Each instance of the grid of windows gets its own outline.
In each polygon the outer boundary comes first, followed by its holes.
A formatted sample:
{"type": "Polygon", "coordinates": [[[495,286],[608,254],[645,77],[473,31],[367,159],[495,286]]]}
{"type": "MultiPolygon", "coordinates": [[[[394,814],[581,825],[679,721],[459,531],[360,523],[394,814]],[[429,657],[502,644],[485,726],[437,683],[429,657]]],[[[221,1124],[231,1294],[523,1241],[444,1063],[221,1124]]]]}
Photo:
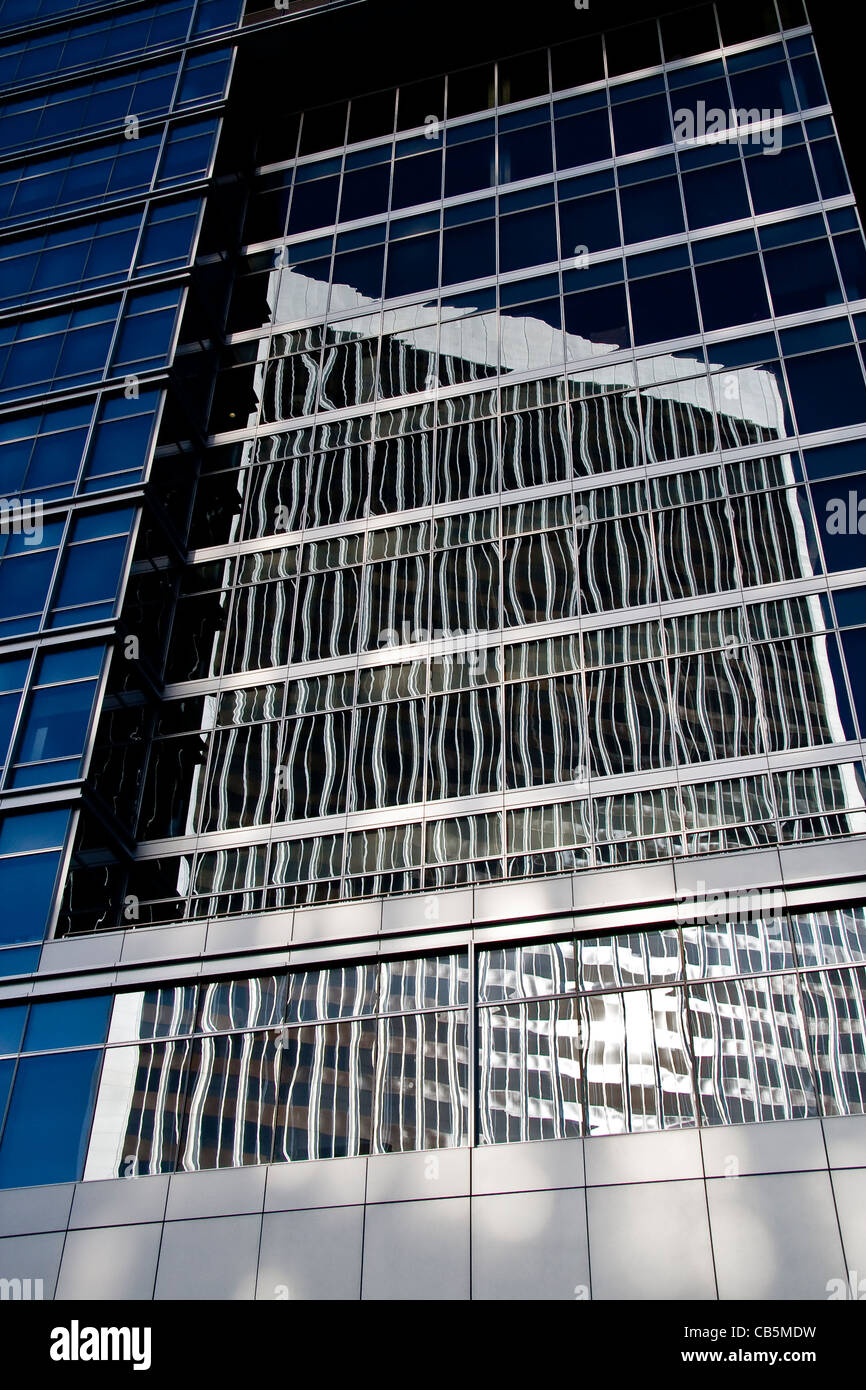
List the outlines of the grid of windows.
{"type": "Polygon", "coordinates": [[[185,289],[178,274],[191,266],[204,198],[183,198],[172,190],[207,178],[214,156],[219,118],[194,119],[194,109],[225,101],[234,49],[197,42],[237,26],[241,0],[204,0],[116,7],[59,22],[56,10],[31,0],[10,0],[0,8],[0,27],[33,26],[0,36],[0,223],[0,289],[4,310],[0,331],[0,830],[0,887],[4,904],[0,974],[11,977],[36,971],[42,942],[56,915],[55,891],[80,794],[107,661],[106,633],[117,620],[146,478],[152,479],[151,452],[185,289]],[[133,293],[126,282],[167,276],[170,283],[133,293]],[[21,801],[37,807],[42,794],[55,808],[20,810],[21,801]]]}
{"type": "Polygon", "coordinates": [[[67,139],[73,131],[80,140],[105,127],[115,130],[128,126],[131,139],[137,138],[137,124],[173,111],[184,111],[198,104],[219,100],[224,96],[231,63],[231,50],[188,55],[184,61],[178,59],[103,78],[81,81],[59,90],[7,101],[0,106],[0,143],[9,153],[19,146],[28,147],[67,139]]]}
{"type": "Polygon", "coordinates": [[[182,0],[169,0],[165,3],[118,11],[107,17],[86,18],[60,29],[52,29],[0,44],[0,86],[7,87],[49,79],[79,69],[182,43],[188,39],[236,26],[243,0],[182,0]]]}
{"type": "Polygon", "coordinates": [[[110,703],[100,730],[92,784],[143,846],[129,872],[113,862],[72,871],[62,930],[74,932],[864,833],[862,536],[848,516],[862,480],[863,445],[843,438],[866,421],[861,345],[866,255],[809,34],[791,32],[804,18],[786,6],[781,38],[762,11],[755,32],[701,25],[674,59],[677,28],[663,25],[630,68],[621,36],[569,47],[312,112],[263,137],[259,159],[295,157],[252,187],[243,239],[275,243],[248,254],[235,281],[197,492],[168,641],[148,654],[169,696],[155,716],[110,703]],[[683,134],[683,118],[711,108],[725,112],[723,137],[683,134]]]}
{"type": "Polygon", "coordinates": [[[143,208],[110,214],[0,242],[0,292],[6,305],[29,304],[73,293],[96,290],[135,277],[157,275],[183,268],[189,263],[203,202],[199,197],[153,203],[143,208]]]}
{"type": "Polygon", "coordinates": [[[0,1077],[10,1098],[0,1153],[0,1184],[104,1178],[330,1157],[495,1143],[863,1113],[866,1108],[863,990],[866,979],[866,915],[861,905],[772,917],[696,917],[682,925],[618,936],[578,937],[478,950],[471,964],[468,952],[146,989],[138,992],[5,1006],[0,1012],[0,1077]],[[44,1086],[66,1079],[55,1142],[45,1145],[44,1086]]]}
{"type": "Polygon", "coordinates": [[[214,119],[174,123],[170,128],[144,131],[137,140],[117,139],[49,155],[35,156],[22,164],[0,167],[0,222],[12,224],[45,220],[46,215],[92,207],[202,179],[210,169],[219,122],[214,119]]]}

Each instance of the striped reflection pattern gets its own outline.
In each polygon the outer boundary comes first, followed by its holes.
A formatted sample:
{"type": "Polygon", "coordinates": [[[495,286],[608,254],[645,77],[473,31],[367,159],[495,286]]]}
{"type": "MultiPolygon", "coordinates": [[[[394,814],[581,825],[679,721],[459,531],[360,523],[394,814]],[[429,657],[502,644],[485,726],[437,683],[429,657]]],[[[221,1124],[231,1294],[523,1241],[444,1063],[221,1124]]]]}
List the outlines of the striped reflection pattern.
{"type": "Polygon", "coordinates": [[[485,1144],[866,1113],[866,905],[854,904],[792,915],[695,918],[682,924],[606,936],[574,936],[477,950],[472,965],[465,951],[420,958],[349,962],[331,967],[117,995],[104,1059],[85,1173],[87,1179],[485,1144]]]}

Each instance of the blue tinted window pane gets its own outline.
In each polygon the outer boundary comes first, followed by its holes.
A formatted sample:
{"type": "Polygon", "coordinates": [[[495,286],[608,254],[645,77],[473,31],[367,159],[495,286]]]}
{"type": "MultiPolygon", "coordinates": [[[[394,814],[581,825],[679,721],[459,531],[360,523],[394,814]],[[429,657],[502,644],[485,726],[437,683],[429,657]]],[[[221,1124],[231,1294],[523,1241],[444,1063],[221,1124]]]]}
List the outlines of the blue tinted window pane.
{"type": "MultiPolygon", "coordinates": [[[[2,1124],[11,1087],[15,1064],[14,1060],[10,1058],[0,1062],[0,1128],[2,1124]]],[[[4,973],[2,966],[2,956],[0,956],[0,974],[4,973]]]]}
{"type": "Polygon", "coordinates": [[[23,1058],[18,1068],[0,1150],[0,1187],[35,1185],[76,1180],[81,1176],[101,1054],[99,1049],[58,1055],[23,1058]]]}
{"type": "MultiPolygon", "coordinates": [[[[14,1005],[0,1009],[0,1054],[16,1053],[19,1049],[27,1011],[27,1005],[14,1005]]],[[[3,1101],[0,1097],[0,1115],[2,1115],[3,1101]]]]}
{"type": "Polygon", "coordinates": [[[754,255],[697,266],[696,275],[705,331],[709,331],[769,317],[769,310],[759,256],[754,255]]]}
{"type": "MultiPolygon", "coordinates": [[[[0,944],[7,945],[43,939],[52,902],[55,878],[60,855],[53,853],[0,859],[0,899],[4,906],[0,922],[0,944]]],[[[65,819],[67,813],[61,813],[65,819]]]]}
{"type": "Polygon", "coordinates": [[[82,754],[92,707],[95,684],[91,682],[77,682],[67,686],[54,686],[33,692],[30,697],[28,713],[16,755],[18,762],[35,762],[82,754]]]}
{"type": "Polygon", "coordinates": [[[768,64],[748,72],[731,73],[730,79],[735,108],[780,110],[785,114],[794,114],[798,109],[788,68],[785,62],[768,64]]]}
{"type": "Polygon", "coordinates": [[[491,220],[445,230],[443,238],[443,257],[442,284],[456,283],[494,275],[496,270],[495,223],[491,220]]]}
{"type": "Polygon", "coordinates": [[[105,649],[97,644],[53,651],[43,656],[38,672],[38,685],[45,685],[63,680],[72,680],[90,676],[96,676],[100,671],[105,649]]]}
{"type": "Polygon", "coordinates": [[[9,558],[0,563],[0,618],[11,617],[18,614],[41,614],[56,559],[55,551],[43,551],[34,554],[9,558]]]}
{"type": "Polygon", "coordinates": [[[24,1052],[45,1051],[98,1044],[105,1040],[112,999],[110,994],[32,1004],[23,1048],[24,1052]]]}
{"type": "Polygon", "coordinates": [[[439,269],[439,235],[435,234],[393,242],[389,247],[386,292],[387,297],[395,297],[435,287],[438,283],[439,269]]]}
{"type": "Polygon", "coordinates": [[[846,296],[850,301],[866,297],[866,252],[862,236],[859,231],[834,237],[834,244],[845,289],[846,296]]]}
{"type": "Polygon", "coordinates": [[[87,435],[86,428],[42,437],[35,442],[29,470],[27,476],[27,485],[29,489],[75,481],[87,435]]]}
{"type": "Polygon", "coordinates": [[[166,220],[152,219],[143,240],[137,263],[138,271],[158,265],[186,265],[191,254],[197,223],[197,212],[191,212],[184,216],[166,220]]]}
{"type": "Polygon", "coordinates": [[[749,216],[749,204],[742,167],[738,161],[731,161],[712,167],[683,173],[683,188],[689,225],[692,230],[749,216]]]}
{"type": "Polygon", "coordinates": [[[451,147],[446,151],[445,168],[445,196],[450,197],[493,186],[495,182],[495,144],[491,138],[451,147]]]}
{"type": "Polygon", "coordinates": [[[125,537],[81,546],[75,546],[69,552],[64,573],[55,607],[63,607],[107,600],[115,596],[121,568],[126,550],[127,541],[125,537]]]}
{"type": "Polygon", "coordinates": [[[510,131],[499,136],[499,183],[515,182],[552,172],[553,162],[550,124],[546,121],[527,129],[510,131]]]}
{"type": "Polygon", "coordinates": [[[87,477],[95,477],[113,473],[121,467],[128,469],[132,467],[142,470],[146,462],[147,448],[153,423],[151,415],[139,414],[126,419],[105,421],[98,427],[86,470],[87,477]]]}
{"type": "Polygon", "coordinates": [[[764,257],[775,313],[780,316],[814,308],[825,307],[841,302],[842,296],[830,246],[823,240],[765,252],[764,257]]]}
{"type": "Polygon", "coordinates": [[[841,641],[849,674],[861,737],[866,737],[866,629],[858,628],[841,633],[841,641]]]}
{"type": "Polygon", "coordinates": [[[20,700],[19,693],[0,695],[0,766],[4,763],[7,755],[20,700]]]}
{"type": "Polygon", "coordinates": [[[621,188],[620,194],[625,242],[637,242],[675,234],[684,231],[684,221],[678,183],[674,177],[621,188]]]}
{"type": "Polygon", "coordinates": [[[565,328],[569,336],[566,340],[566,353],[573,360],[585,355],[578,338],[592,342],[606,344],[612,347],[623,347],[629,345],[628,318],[625,289],[621,284],[574,294],[566,295],[564,302],[565,328]]]}
{"type": "Polygon", "coordinates": [[[438,150],[431,153],[396,160],[394,171],[391,205],[395,209],[409,207],[438,200],[441,192],[442,166],[442,152],[438,150]]]}
{"type": "Polygon", "coordinates": [[[846,195],[851,191],[836,139],[832,138],[813,142],[811,148],[822,196],[827,199],[846,195]]]}
{"type": "Polygon", "coordinates": [[[297,185],[294,190],[288,224],[288,234],[294,234],[325,226],[335,221],[339,178],[325,178],[312,183],[297,185]]]}
{"type": "Polygon", "coordinates": [[[866,395],[859,359],[855,349],[844,348],[788,359],[786,365],[794,407],[800,432],[805,433],[866,421],[866,395]]]}
{"type": "Polygon", "coordinates": [[[808,478],[812,480],[841,475],[866,471],[866,446],[861,442],[855,442],[809,450],[803,454],[808,478]]]}
{"type": "Polygon", "coordinates": [[[346,173],[343,180],[340,205],[340,221],[344,222],[372,216],[383,212],[387,209],[390,183],[390,165],[382,165],[346,173]]]}
{"type": "Polygon", "coordinates": [[[558,260],[555,212],[553,207],[545,207],[500,218],[500,269],[502,273],[533,265],[538,265],[558,260]]]}
{"type": "Polygon", "coordinates": [[[638,101],[614,105],[612,111],[615,145],[618,156],[671,143],[672,135],[666,99],[662,96],[653,96],[638,101]]]}
{"type": "Polygon", "coordinates": [[[113,367],[116,372],[128,366],[142,363],[157,365],[165,360],[171,340],[175,321],[176,310],[172,308],[153,313],[136,314],[127,318],[122,327],[113,362],[113,367]]]}
{"type": "Polygon", "coordinates": [[[333,271],[333,285],[347,285],[361,294],[371,299],[381,298],[384,263],[384,245],[335,256],[333,271]]]}
{"type": "Polygon", "coordinates": [[[619,224],[615,194],[611,192],[572,200],[559,204],[560,240],[563,258],[578,254],[584,246],[590,253],[620,245],[619,224]]]}
{"type": "Polygon", "coordinates": [[[163,184],[206,173],[210,163],[215,129],[212,125],[191,136],[192,128],[178,130],[170,136],[168,146],[160,172],[159,182],[163,184]]]}
{"type": "Polygon", "coordinates": [[[596,111],[556,120],[554,124],[557,168],[561,170],[610,159],[612,153],[608,115],[606,107],[596,111]]]}
{"type": "Polygon", "coordinates": [[[0,951],[0,976],[8,977],[33,973],[37,969],[42,949],[40,945],[21,948],[6,948],[0,951]]]}
{"type": "Polygon", "coordinates": [[[631,282],[629,287],[636,345],[694,334],[698,331],[698,320],[690,271],[679,271],[663,275],[651,276],[631,282]]]}
{"type": "Polygon", "coordinates": [[[818,525],[822,538],[826,567],[832,572],[858,568],[866,564],[866,475],[857,475],[831,481],[811,484],[811,491],[818,525]]]}
{"type": "MultiPolygon", "coordinates": [[[[807,151],[803,144],[774,153],[750,155],[745,162],[756,213],[763,213],[814,202],[818,197],[807,151]]],[[[726,219],[732,215],[726,212],[726,219]]]]}

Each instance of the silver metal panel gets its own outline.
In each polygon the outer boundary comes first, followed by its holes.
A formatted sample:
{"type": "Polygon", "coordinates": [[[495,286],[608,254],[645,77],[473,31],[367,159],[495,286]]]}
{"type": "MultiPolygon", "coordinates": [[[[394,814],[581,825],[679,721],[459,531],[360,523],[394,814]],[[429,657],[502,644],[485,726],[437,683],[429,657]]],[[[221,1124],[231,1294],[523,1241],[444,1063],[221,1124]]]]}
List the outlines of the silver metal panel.
{"type": "Polygon", "coordinates": [[[706,1183],[719,1292],[721,1299],[826,1299],[828,1280],[845,1275],[845,1265],[828,1173],[815,1172],[742,1177],[737,1179],[709,1179],[706,1183]]]}

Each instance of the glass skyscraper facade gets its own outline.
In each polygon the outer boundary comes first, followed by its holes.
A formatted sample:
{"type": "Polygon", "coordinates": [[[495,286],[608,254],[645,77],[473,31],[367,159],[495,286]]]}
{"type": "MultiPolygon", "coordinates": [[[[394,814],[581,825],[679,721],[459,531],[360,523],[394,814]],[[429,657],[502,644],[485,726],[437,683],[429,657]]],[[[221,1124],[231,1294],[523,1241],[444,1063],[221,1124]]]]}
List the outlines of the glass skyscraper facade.
{"type": "Polygon", "coordinates": [[[113,1296],[105,1270],[123,1265],[125,1297],[405,1297],[533,1297],[535,1258],[549,1297],[815,1297],[866,1254],[854,1210],[866,1193],[866,377],[866,245],[802,0],[696,7],[597,32],[577,13],[573,39],[494,51],[479,65],[327,92],[330,103],[252,100],[303,54],[362,25],[366,3],[260,7],[237,0],[65,7],[6,0],[0,18],[0,1276],[42,1278],[56,1297],[113,1296]],[[747,1253],[758,1226],[780,1268],[769,1275],[747,1253]]]}

